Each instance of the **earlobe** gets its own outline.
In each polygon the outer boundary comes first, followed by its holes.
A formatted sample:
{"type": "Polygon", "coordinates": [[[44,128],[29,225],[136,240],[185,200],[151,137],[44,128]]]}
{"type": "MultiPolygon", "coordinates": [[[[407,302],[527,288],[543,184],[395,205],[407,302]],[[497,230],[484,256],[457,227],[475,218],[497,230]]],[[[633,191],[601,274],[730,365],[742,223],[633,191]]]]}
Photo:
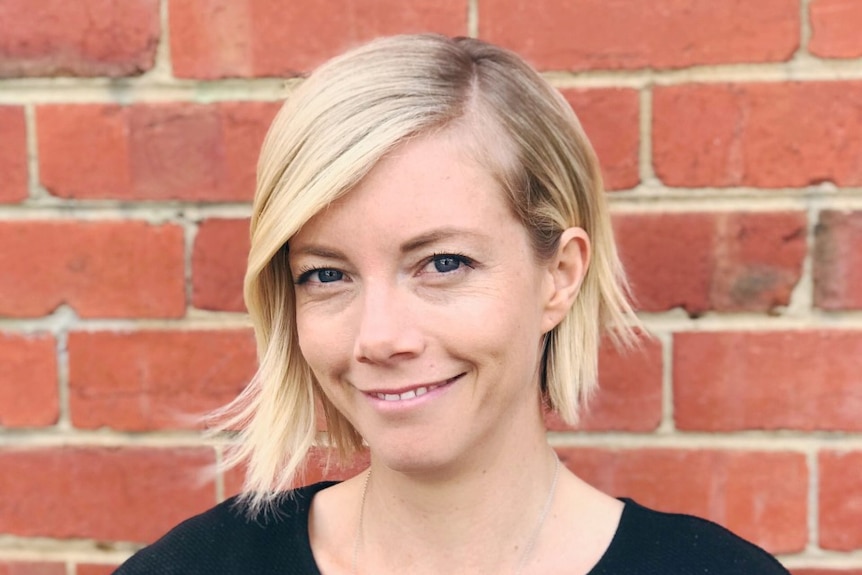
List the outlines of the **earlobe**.
{"type": "Polygon", "coordinates": [[[582,228],[575,227],[564,230],[561,235],[557,252],[548,265],[548,287],[543,326],[545,332],[550,331],[563,320],[576,299],[590,262],[591,248],[589,236],[582,228]]]}

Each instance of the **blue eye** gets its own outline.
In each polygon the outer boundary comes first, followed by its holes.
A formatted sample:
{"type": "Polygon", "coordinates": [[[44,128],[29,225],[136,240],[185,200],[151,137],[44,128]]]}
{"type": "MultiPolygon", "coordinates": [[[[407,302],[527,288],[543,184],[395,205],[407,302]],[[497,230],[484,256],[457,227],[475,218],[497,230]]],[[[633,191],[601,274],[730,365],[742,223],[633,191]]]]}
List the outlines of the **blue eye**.
{"type": "Polygon", "coordinates": [[[314,283],[330,283],[340,281],[343,279],[344,273],[338,270],[329,268],[322,268],[318,269],[313,269],[303,272],[296,281],[297,284],[314,283]]]}
{"type": "Polygon", "coordinates": [[[440,273],[445,273],[455,271],[464,263],[463,258],[449,254],[435,256],[433,260],[435,270],[440,273]]]}
{"type": "Polygon", "coordinates": [[[343,277],[343,273],[340,271],[332,269],[322,269],[316,271],[316,275],[318,280],[322,283],[327,283],[341,280],[343,277]]]}

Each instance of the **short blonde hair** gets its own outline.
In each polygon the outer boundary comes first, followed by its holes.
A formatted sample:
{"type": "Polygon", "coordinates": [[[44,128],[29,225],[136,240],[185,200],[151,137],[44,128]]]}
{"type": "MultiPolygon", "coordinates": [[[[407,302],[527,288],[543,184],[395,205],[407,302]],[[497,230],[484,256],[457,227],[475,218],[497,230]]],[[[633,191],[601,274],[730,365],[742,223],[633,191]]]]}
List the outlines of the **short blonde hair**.
{"type": "Polygon", "coordinates": [[[363,447],[360,434],[327,400],[300,352],[296,328],[292,278],[288,263],[289,240],[311,217],[354,187],[383,157],[408,138],[455,126],[466,128],[468,148],[495,178],[530,235],[537,256],[553,256],[563,229],[581,226],[591,238],[592,258],[578,297],[566,318],[546,336],[541,379],[545,400],[563,419],[573,424],[596,383],[598,350],[603,329],[608,327],[618,342],[631,342],[636,321],[628,300],[624,274],[618,259],[596,157],[573,111],[561,95],[515,54],[476,39],[411,34],[376,40],[323,64],[291,94],[271,126],[261,151],[251,226],[251,243],[245,285],[245,300],[255,329],[260,368],[244,393],[218,413],[220,429],[239,429],[239,438],[226,464],[247,463],[244,499],[254,512],[292,485],[318,433],[317,408],[323,409],[331,445],[345,458],[363,447]]]}

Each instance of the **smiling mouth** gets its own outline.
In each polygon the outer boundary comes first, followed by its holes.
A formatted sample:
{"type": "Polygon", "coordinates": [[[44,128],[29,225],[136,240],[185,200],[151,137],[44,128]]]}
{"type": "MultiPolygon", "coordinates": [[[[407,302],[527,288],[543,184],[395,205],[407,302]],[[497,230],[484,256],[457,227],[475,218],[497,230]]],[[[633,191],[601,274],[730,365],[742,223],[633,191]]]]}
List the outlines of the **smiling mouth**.
{"type": "Polygon", "coordinates": [[[380,400],[392,402],[408,400],[421,396],[437,388],[448,385],[461,377],[462,374],[459,375],[437,384],[432,384],[411,389],[401,393],[395,393],[373,392],[368,394],[380,400]]]}

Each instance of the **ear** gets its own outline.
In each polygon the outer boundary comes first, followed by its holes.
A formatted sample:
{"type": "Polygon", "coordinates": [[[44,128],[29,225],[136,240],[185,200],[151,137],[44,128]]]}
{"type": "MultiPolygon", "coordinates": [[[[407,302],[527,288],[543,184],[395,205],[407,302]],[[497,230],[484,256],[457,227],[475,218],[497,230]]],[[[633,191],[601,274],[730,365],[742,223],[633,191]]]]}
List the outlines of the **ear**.
{"type": "Polygon", "coordinates": [[[546,281],[546,293],[544,313],[542,324],[543,333],[550,331],[562,321],[574,303],[588,268],[591,254],[591,246],[589,236],[582,228],[574,227],[564,230],[561,235],[557,252],[548,263],[546,281]]]}

